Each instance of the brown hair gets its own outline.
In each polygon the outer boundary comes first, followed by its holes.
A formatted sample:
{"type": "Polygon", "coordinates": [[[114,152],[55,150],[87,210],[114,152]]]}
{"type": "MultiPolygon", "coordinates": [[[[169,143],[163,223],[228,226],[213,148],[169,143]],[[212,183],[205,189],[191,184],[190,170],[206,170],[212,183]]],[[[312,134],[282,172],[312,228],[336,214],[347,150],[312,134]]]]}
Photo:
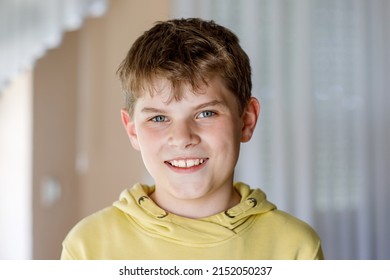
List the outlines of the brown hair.
{"type": "MultiPolygon", "coordinates": [[[[191,85],[195,93],[200,84],[207,84],[207,80],[216,74],[220,76],[225,85],[237,98],[239,112],[242,113],[250,98],[252,85],[251,80],[251,70],[248,56],[240,46],[238,37],[228,29],[217,24],[213,21],[206,21],[196,18],[177,19],[159,22],[137,39],[128,52],[126,57],[121,63],[117,72],[121,81],[126,98],[126,107],[132,115],[135,102],[141,94],[141,90],[151,85],[155,77],[162,77],[168,79],[174,88],[184,82],[191,85]]],[[[181,96],[176,95],[171,97],[180,100],[181,96]]],[[[181,91],[172,91],[179,95],[181,91]]]]}

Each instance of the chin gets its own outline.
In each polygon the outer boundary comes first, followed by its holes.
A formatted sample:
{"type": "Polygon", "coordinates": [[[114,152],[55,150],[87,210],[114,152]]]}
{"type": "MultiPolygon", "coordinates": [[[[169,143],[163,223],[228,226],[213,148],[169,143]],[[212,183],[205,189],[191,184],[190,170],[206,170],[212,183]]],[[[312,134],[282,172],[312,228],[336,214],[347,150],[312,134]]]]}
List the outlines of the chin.
{"type": "Polygon", "coordinates": [[[198,184],[192,185],[194,186],[188,186],[186,183],[186,186],[182,185],[177,187],[174,187],[172,191],[172,195],[178,199],[188,200],[197,199],[201,198],[207,195],[208,191],[208,188],[203,187],[198,184]]]}

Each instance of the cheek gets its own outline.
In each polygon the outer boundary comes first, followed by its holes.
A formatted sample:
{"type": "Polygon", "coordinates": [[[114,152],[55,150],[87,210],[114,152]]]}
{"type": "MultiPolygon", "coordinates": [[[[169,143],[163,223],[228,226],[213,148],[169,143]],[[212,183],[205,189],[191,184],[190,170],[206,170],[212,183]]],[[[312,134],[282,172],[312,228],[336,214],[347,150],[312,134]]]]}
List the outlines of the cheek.
{"type": "Polygon", "coordinates": [[[138,135],[139,141],[141,145],[150,145],[151,142],[155,142],[159,140],[162,136],[160,131],[155,129],[153,129],[147,126],[144,126],[140,124],[137,128],[138,135]]]}
{"type": "Polygon", "coordinates": [[[241,133],[240,129],[236,126],[234,126],[230,123],[221,123],[221,125],[214,127],[208,134],[208,142],[211,143],[214,148],[220,152],[227,153],[231,152],[235,152],[238,148],[240,144],[241,133]]]}
{"type": "Polygon", "coordinates": [[[236,119],[232,120],[233,119],[230,119],[222,123],[217,127],[215,128],[218,132],[221,135],[225,135],[225,137],[229,137],[230,141],[237,141],[237,139],[240,139],[241,135],[242,124],[240,120],[236,119]]]}
{"type": "Polygon", "coordinates": [[[158,131],[150,129],[147,129],[143,128],[141,133],[138,134],[138,142],[140,146],[140,148],[141,154],[144,159],[145,162],[149,161],[154,159],[155,161],[157,155],[160,150],[162,145],[164,145],[164,137],[162,133],[158,131]]]}

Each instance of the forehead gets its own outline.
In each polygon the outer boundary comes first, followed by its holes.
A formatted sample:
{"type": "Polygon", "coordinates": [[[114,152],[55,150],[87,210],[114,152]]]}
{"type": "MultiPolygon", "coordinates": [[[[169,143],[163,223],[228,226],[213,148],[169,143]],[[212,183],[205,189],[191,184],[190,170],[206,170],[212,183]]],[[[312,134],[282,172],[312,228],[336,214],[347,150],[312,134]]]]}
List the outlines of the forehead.
{"type": "Polygon", "coordinates": [[[191,102],[214,99],[218,99],[221,101],[227,101],[231,99],[235,99],[234,95],[225,87],[221,79],[217,76],[216,76],[204,82],[194,85],[184,82],[174,84],[166,78],[154,78],[152,82],[148,86],[143,88],[139,93],[139,97],[137,98],[137,102],[152,102],[150,101],[162,102],[167,105],[173,102],[180,102],[184,99],[191,102]]]}

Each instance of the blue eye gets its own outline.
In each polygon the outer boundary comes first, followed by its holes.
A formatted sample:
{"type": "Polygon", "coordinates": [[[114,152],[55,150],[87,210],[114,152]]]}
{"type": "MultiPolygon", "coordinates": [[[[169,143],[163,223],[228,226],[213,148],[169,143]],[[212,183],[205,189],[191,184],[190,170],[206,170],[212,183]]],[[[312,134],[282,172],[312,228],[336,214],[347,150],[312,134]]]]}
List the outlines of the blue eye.
{"type": "Polygon", "coordinates": [[[212,111],[202,111],[198,116],[198,118],[209,118],[215,115],[216,113],[212,111]]]}
{"type": "Polygon", "coordinates": [[[151,119],[151,121],[156,122],[166,122],[167,120],[168,119],[164,116],[160,115],[158,116],[156,116],[151,119]]]}

